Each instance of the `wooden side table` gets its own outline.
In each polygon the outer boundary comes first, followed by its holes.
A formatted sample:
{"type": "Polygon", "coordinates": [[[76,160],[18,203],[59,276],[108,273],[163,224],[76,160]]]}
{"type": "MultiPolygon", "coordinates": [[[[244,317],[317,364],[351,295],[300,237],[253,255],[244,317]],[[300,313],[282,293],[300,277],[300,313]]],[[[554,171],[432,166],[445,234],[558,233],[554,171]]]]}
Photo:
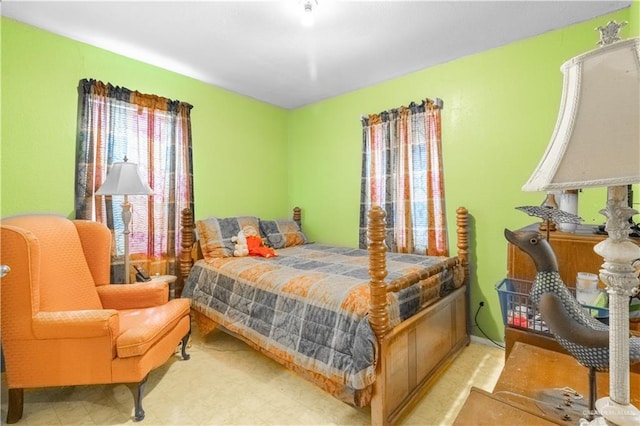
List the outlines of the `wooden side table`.
{"type": "MultiPolygon", "coordinates": [[[[540,392],[549,389],[569,387],[583,396],[584,400],[583,404],[587,406],[589,391],[588,368],[579,364],[572,356],[532,345],[516,342],[501,374],[494,388],[493,393],[498,395],[502,393],[511,394],[517,394],[530,399],[540,399],[540,392]]],[[[630,376],[630,403],[637,407],[640,405],[640,375],[632,372],[630,376]]],[[[597,373],[597,398],[609,395],[609,373],[597,373]]]]}
{"type": "Polygon", "coordinates": [[[504,425],[525,425],[530,426],[545,425],[553,425],[557,424],[534,410],[530,410],[499,395],[494,395],[476,387],[472,387],[465,403],[459,412],[453,424],[454,426],[485,425],[489,426],[504,425]]]}
{"type": "MultiPolygon", "coordinates": [[[[491,395],[479,389],[472,389],[454,424],[459,425],[511,425],[515,424],[540,425],[554,424],[565,425],[576,424],[579,417],[574,413],[582,407],[575,407],[570,419],[565,420],[561,417],[570,410],[552,410],[548,400],[542,405],[542,395],[549,395],[548,390],[569,387],[583,396],[580,405],[586,407],[589,393],[588,368],[581,366],[572,356],[516,341],[491,395]]],[[[631,403],[637,408],[640,404],[640,374],[630,373],[631,403]]],[[[597,397],[609,395],[609,375],[605,373],[597,373],[597,397]]]]}
{"type": "Polygon", "coordinates": [[[167,282],[169,285],[169,300],[171,300],[175,298],[175,283],[177,279],[177,276],[169,275],[161,275],[157,274],[151,277],[151,281],[160,282],[167,282]]]}

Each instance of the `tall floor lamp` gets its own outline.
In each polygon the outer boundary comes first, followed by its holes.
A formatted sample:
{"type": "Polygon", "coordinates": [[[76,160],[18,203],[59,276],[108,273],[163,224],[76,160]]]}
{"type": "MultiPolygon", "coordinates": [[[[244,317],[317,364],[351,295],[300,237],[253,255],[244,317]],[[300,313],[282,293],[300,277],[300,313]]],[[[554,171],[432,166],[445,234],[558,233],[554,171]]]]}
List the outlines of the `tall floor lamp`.
{"type": "MultiPolygon", "coordinates": [[[[619,41],[618,32],[622,25],[611,21],[607,26],[598,28],[604,36],[600,47],[571,59],[562,65],[563,89],[559,114],[551,140],[539,164],[528,181],[522,188],[526,191],[548,191],[577,189],[593,187],[607,187],[607,206],[600,212],[607,217],[606,226],[608,238],[596,245],[594,251],[605,259],[599,276],[606,286],[610,302],[610,362],[610,396],[596,401],[596,408],[607,421],[620,425],[640,424],[640,411],[630,403],[629,338],[629,297],[638,293],[638,277],[633,273],[632,262],[640,257],[640,248],[629,239],[630,227],[629,219],[638,212],[628,207],[626,185],[640,182],[640,38],[619,41]]],[[[604,423],[602,416],[595,422],[604,423]]]]}
{"type": "Polygon", "coordinates": [[[153,194],[152,189],[145,183],[141,179],[138,171],[138,167],[136,163],[129,163],[126,156],[123,162],[114,163],[101,187],[96,191],[96,195],[124,195],[124,201],[122,205],[122,218],[124,225],[124,281],[127,285],[130,281],[129,274],[129,243],[130,225],[132,213],[132,205],[128,200],[128,195],[149,195],[153,194]]]}

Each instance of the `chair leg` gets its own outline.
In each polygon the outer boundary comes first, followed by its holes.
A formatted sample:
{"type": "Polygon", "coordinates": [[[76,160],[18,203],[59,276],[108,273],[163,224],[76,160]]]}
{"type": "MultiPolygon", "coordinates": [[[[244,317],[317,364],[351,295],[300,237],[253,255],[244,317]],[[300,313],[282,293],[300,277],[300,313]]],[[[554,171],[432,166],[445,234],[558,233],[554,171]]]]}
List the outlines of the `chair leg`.
{"type": "Polygon", "coordinates": [[[24,390],[21,388],[9,388],[8,391],[8,407],[7,418],[6,420],[7,424],[12,424],[17,422],[21,419],[23,415],[24,395],[24,390]]]}
{"type": "Polygon", "coordinates": [[[190,329],[189,332],[182,338],[181,349],[181,355],[183,359],[184,360],[188,360],[190,359],[190,355],[186,353],[186,348],[190,337],[191,331],[190,329]]]}
{"type": "Polygon", "coordinates": [[[135,397],[135,422],[140,421],[144,419],[145,415],[144,410],[142,406],[142,400],[145,388],[148,378],[148,373],[142,381],[138,383],[137,390],[135,397]]]}

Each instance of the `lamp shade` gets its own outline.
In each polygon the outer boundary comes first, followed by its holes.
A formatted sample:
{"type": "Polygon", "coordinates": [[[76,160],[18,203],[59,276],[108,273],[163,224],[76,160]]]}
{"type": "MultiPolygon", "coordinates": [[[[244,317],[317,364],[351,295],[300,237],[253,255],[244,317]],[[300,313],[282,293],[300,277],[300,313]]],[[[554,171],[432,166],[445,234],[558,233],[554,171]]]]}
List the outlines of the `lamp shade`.
{"type": "Polygon", "coordinates": [[[100,188],[96,191],[96,195],[151,195],[154,191],[145,183],[141,179],[138,171],[138,167],[136,163],[130,163],[126,161],[113,164],[108,174],[106,179],[100,188]]]}
{"type": "Polygon", "coordinates": [[[523,187],[523,191],[542,191],[625,185],[640,182],[640,37],[606,45],[578,56],[564,63],[561,68],[564,75],[562,97],[559,114],[551,140],[540,162],[530,178],[523,187]]]}

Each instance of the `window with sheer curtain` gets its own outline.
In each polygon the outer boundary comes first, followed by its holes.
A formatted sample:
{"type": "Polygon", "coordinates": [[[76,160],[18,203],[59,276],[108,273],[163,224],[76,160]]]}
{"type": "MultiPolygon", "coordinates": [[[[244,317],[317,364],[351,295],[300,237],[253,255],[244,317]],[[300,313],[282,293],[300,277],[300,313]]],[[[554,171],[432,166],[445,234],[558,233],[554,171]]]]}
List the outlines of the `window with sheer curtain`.
{"type": "Polygon", "coordinates": [[[79,101],[76,158],[75,214],[76,218],[93,220],[104,223],[112,230],[114,241],[112,282],[123,282],[125,272],[121,262],[124,252],[123,222],[121,217],[123,196],[96,196],[95,193],[103,183],[112,164],[125,160],[138,164],[140,175],[143,181],[148,183],[154,193],[150,196],[130,195],[129,200],[133,207],[129,248],[131,262],[143,266],[149,273],[176,274],[176,254],[180,252],[180,212],[185,208],[193,209],[193,184],[190,111],[192,106],[187,103],[173,100],[158,96],[145,94],[93,80],[84,79],[79,82],[79,101]]]}
{"type": "Polygon", "coordinates": [[[367,248],[367,213],[375,204],[380,206],[386,211],[386,246],[394,252],[447,256],[449,251],[447,238],[441,144],[441,100],[433,101],[427,99],[418,105],[413,103],[408,106],[362,117],[363,133],[363,146],[360,217],[360,248],[367,248]]]}

